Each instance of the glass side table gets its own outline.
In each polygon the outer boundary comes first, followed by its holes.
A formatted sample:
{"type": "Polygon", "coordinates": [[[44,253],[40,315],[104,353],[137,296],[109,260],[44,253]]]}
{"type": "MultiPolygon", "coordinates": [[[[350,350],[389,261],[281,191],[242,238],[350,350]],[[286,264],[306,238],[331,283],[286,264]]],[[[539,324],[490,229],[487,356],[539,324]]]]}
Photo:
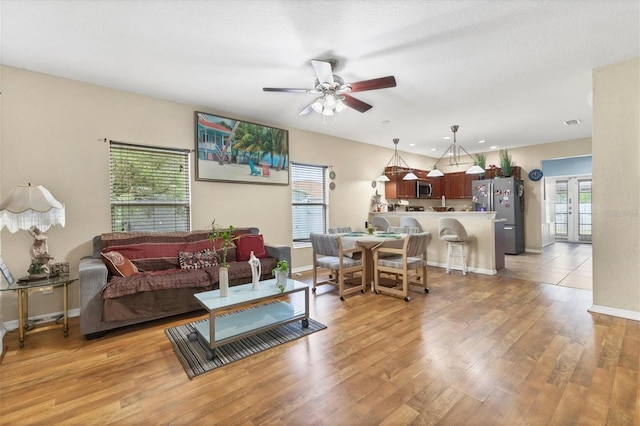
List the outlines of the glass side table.
{"type": "Polygon", "coordinates": [[[17,280],[12,284],[0,287],[0,291],[16,291],[18,299],[19,340],[20,349],[24,347],[25,336],[29,334],[54,328],[63,328],[64,336],[68,337],[68,286],[79,279],[68,274],[61,274],[61,275],[44,279],[30,280],[23,279],[17,280]],[[39,291],[43,287],[63,287],[63,313],[55,320],[54,324],[48,324],[36,327],[28,322],[28,300],[29,292],[39,291]],[[62,319],[62,323],[58,322],[62,319]]]}

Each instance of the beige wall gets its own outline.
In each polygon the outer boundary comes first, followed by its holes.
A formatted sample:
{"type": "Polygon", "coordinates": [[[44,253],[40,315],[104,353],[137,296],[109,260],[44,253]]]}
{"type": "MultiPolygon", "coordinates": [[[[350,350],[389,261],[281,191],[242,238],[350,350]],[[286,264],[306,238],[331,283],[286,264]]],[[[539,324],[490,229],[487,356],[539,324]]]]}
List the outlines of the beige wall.
{"type": "MultiPolygon", "coordinates": [[[[79,259],[91,253],[90,238],[110,229],[109,195],[108,144],[100,141],[105,138],[114,140],[167,147],[194,148],[194,111],[199,110],[225,115],[224,111],[217,111],[165,101],[3,66],[0,70],[2,111],[0,133],[0,194],[7,194],[14,186],[28,182],[45,185],[55,197],[66,205],[67,223],[66,228],[54,227],[48,232],[50,252],[59,261],[69,261],[73,270],[77,270],[79,259]]],[[[378,176],[393,154],[391,140],[388,149],[289,128],[291,161],[330,165],[336,173],[336,189],[330,193],[331,226],[362,227],[367,217],[373,190],[369,183],[378,176]]],[[[193,229],[206,228],[215,217],[217,223],[259,227],[269,242],[291,245],[290,188],[285,186],[251,185],[192,181],[193,229]]],[[[540,160],[589,153],[590,140],[579,140],[511,150],[515,162],[527,170],[540,166],[540,160]]],[[[32,242],[30,235],[23,231],[12,234],[5,229],[0,234],[0,252],[16,276],[25,275],[29,260],[28,250],[32,242]]],[[[30,299],[32,305],[31,316],[62,311],[60,295],[57,291],[52,295],[36,295],[30,299]]],[[[527,248],[539,248],[534,230],[540,228],[531,212],[540,210],[533,205],[538,188],[526,179],[528,192],[535,195],[527,207],[527,248]]],[[[2,292],[0,296],[1,319],[7,321],[17,319],[15,293],[2,292]]],[[[412,167],[430,169],[435,159],[401,153],[412,167]]],[[[310,265],[310,249],[293,251],[293,269],[310,265]]],[[[70,308],[78,308],[78,285],[71,286],[70,308]]],[[[498,162],[488,154],[488,164],[498,162]]],[[[637,145],[634,166],[637,171],[637,145]]],[[[252,121],[251,117],[236,117],[252,121]]]]}
{"type": "Polygon", "coordinates": [[[613,313],[617,310],[634,313],[636,319],[640,320],[640,112],[640,59],[634,60],[597,69],[593,73],[594,106],[593,153],[593,195],[594,201],[593,224],[593,295],[594,311],[613,313]]]}
{"type": "MultiPolygon", "coordinates": [[[[52,227],[48,232],[49,250],[57,261],[69,261],[73,270],[77,271],[79,259],[91,253],[90,241],[93,236],[110,230],[109,189],[109,145],[104,139],[167,147],[194,148],[194,111],[205,111],[225,115],[223,111],[214,111],[194,106],[175,103],[3,66],[0,75],[2,97],[0,179],[0,194],[6,194],[19,183],[43,184],[66,208],[66,227],[52,227]]],[[[367,219],[371,196],[375,191],[370,184],[380,173],[393,154],[391,140],[388,149],[303,131],[290,129],[290,156],[292,161],[331,166],[336,173],[336,189],[330,192],[331,225],[362,227],[367,219]]],[[[291,231],[290,186],[237,184],[192,181],[192,225],[194,229],[207,228],[214,218],[220,225],[259,226],[268,242],[291,245],[291,231]]],[[[5,228],[0,234],[0,252],[16,277],[25,275],[29,261],[28,251],[32,243],[32,237],[25,230],[12,234],[5,228]]],[[[56,289],[52,295],[36,294],[30,298],[31,315],[40,315],[63,310],[60,294],[56,289]]],[[[17,319],[15,292],[1,292],[2,321],[17,319]]],[[[310,264],[311,253],[308,249],[293,251],[293,269],[310,264]]],[[[70,293],[70,308],[78,308],[78,284],[73,284],[70,293]]],[[[430,159],[406,154],[406,160],[425,168],[430,159]]],[[[236,117],[252,121],[251,117],[236,117]]]]}

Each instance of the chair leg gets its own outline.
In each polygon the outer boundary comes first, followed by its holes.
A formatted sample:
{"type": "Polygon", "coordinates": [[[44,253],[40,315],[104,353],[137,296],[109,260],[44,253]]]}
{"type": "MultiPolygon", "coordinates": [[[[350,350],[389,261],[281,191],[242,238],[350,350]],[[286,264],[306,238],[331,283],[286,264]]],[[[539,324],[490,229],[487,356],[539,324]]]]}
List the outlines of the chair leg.
{"type": "Polygon", "coordinates": [[[427,266],[425,265],[422,269],[422,274],[424,289],[425,293],[429,293],[430,290],[429,289],[427,285],[427,266]]]}
{"type": "Polygon", "coordinates": [[[312,287],[312,293],[314,293],[316,292],[317,274],[317,268],[314,264],[313,268],[313,272],[312,287]]]}
{"type": "Polygon", "coordinates": [[[408,283],[408,271],[404,274],[403,275],[403,286],[402,291],[404,298],[405,301],[409,303],[410,299],[408,295],[408,288],[409,284],[408,283]]]}
{"type": "Polygon", "coordinates": [[[467,274],[466,255],[465,245],[461,243],[460,247],[462,259],[463,266],[462,267],[463,275],[465,275],[467,274]]]}
{"type": "Polygon", "coordinates": [[[448,249],[448,261],[446,269],[446,273],[448,274],[450,273],[452,264],[453,246],[451,243],[447,243],[448,249]]]}

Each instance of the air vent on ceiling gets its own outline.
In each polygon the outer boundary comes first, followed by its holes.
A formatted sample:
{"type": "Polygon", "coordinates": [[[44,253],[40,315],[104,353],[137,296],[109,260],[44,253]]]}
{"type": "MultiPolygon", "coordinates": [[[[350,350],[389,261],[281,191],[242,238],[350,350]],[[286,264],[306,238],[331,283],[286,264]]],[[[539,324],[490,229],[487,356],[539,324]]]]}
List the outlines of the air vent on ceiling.
{"type": "Polygon", "coordinates": [[[564,124],[568,126],[580,124],[582,122],[578,119],[572,119],[574,120],[570,120],[564,121],[564,124]]]}

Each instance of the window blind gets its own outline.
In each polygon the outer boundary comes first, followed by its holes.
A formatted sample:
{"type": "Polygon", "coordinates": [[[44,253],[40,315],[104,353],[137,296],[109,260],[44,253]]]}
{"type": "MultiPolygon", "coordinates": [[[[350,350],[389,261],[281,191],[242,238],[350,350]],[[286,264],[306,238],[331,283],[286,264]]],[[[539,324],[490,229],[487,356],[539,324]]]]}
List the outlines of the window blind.
{"type": "Polygon", "coordinates": [[[292,199],[292,232],[294,245],[297,243],[310,242],[310,233],[326,233],[328,220],[328,194],[326,182],[326,172],[327,166],[296,163],[291,163],[292,199]]]}
{"type": "Polygon", "coordinates": [[[113,232],[128,231],[190,231],[190,182],[189,151],[141,146],[111,141],[110,146],[110,189],[112,228],[113,232]]]}

